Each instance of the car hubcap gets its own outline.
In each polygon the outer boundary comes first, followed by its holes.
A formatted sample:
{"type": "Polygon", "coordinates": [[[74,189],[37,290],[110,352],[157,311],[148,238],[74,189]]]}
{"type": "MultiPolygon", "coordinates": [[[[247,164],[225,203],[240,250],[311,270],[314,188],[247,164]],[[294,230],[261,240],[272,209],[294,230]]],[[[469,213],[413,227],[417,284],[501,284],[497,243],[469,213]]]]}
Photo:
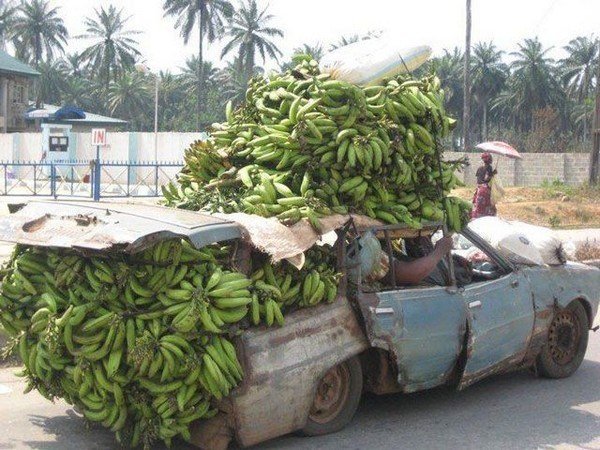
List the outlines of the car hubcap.
{"type": "Polygon", "coordinates": [[[350,373],[346,364],[340,364],[326,373],[319,383],[309,416],[312,421],[323,424],[328,422],[335,418],[342,409],[349,394],[350,382],[350,373]]]}
{"type": "Polygon", "coordinates": [[[550,353],[553,359],[557,364],[564,365],[569,364],[574,358],[576,354],[578,345],[580,338],[580,334],[577,319],[571,312],[564,311],[556,315],[549,330],[549,337],[548,342],[550,353]]]}

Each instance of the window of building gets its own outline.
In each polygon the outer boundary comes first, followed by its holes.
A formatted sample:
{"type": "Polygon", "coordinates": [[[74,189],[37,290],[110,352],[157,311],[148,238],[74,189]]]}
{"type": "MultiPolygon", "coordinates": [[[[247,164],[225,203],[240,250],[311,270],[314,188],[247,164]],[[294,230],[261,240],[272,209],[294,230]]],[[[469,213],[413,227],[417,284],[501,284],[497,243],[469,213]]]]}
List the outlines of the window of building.
{"type": "Polygon", "coordinates": [[[16,103],[25,103],[25,91],[24,86],[20,85],[16,85],[15,88],[13,98],[13,102],[16,103]]]}

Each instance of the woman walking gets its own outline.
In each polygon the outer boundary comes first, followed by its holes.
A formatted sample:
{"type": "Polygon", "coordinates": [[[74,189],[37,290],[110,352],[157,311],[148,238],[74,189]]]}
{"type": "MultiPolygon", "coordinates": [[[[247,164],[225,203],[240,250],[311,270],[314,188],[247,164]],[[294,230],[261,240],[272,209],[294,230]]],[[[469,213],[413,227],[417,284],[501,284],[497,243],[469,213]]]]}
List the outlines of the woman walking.
{"type": "Polygon", "coordinates": [[[477,183],[477,187],[473,199],[473,209],[471,215],[472,219],[485,216],[496,216],[496,208],[491,199],[491,190],[490,183],[493,177],[497,172],[492,166],[493,159],[490,153],[484,152],[481,156],[483,163],[478,169],[476,173],[477,183]]]}

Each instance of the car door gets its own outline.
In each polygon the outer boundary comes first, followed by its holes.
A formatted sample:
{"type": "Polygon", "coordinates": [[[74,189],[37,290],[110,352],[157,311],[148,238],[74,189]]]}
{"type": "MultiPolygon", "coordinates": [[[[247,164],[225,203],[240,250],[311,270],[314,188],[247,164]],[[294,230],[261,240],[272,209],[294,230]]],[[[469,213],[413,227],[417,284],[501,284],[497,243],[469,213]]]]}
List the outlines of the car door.
{"type": "MultiPolygon", "coordinates": [[[[525,355],[534,325],[534,306],[529,281],[520,270],[512,270],[493,280],[478,282],[467,285],[461,293],[467,312],[469,332],[466,363],[459,386],[461,389],[491,374],[500,372],[521,362],[525,355]]],[[[497,257],[491,248],[475,244],[493,259],[497,257]]]]}
{"type": "Polygon", "coordinates": [[[399,384],[404,392],[412,392],[445,384],[454,372],[463,343],[466,330],[466,309],[461,295],[449,291],[444,287],[421,287],[417,288],[395,289],[372,293],[362,292],[358,294],[359,305],[365,321],[367,336],[372,346],[385,349],[390,352],[397,364],[399,384]]]}
{"type": "MultiPolygon", "coordinates": [[[[403,392],[412,392],[441,385],[447,382],[455,372],[456,364],[462,348],[466,331],[466,307],[457,290],[438,286],[400,287],[393,284],[395,279],[392,267],[390,281],[392,285],[382,285],[372,288],[369,284],[361,283],[360,279],[355,280],[360,287],[357,294],[358,305],[363,316],[368,339],[372,346],[388,351],[397,365],[398,382],[403,392]]],[[[389,256],[393,254],[390,242],[390,237],[386,235],[384,249],[389,256]]]]}

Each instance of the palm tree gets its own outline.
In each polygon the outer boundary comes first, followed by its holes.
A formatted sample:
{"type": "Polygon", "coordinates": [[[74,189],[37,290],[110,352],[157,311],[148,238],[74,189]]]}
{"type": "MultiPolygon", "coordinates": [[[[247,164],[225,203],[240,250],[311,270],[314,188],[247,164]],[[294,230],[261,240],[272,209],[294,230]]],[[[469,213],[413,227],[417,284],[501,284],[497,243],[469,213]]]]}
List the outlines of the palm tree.
{"type": "Polygon", "coordinates": [[[12,26],[19,33],[13,33],[14,43],[18,54],[30,57],[36,67],[41,63],[43,56],[48,61],[52,60],[56,51],[64,52],[64,46],[67,42],[68,32],[63,21],[58,15],[59,8],[51,8],[48,0],[34,0],[22,1],[18,8],[12,26]]]}
{"type": "Polygon", "coordinates": [[[330,51],[343,47],[362,40],[369,40],[374,38],[378,38],[382,33],[379,31],[372,30],[361,36],[356,34],[349,36],[341,36],[337,42],[330,45],[329,50],[330,51]]]}
{"type": "MultiPolygon", "coordinates": [[[[248,85],[248,79],[246,74],[241,69],[241,63],[239,57],[235,57],[233,61],[228,62],[226,67],[220,70],[216,78],[220,85],[222,93],[226,100],[227,101],[232,101],[235,106],[243,103],[248,85]]],[[[264,69],[255,65],[252,76],[258,76],[264,74],[264,69]]]]}
{"type": "Polygon", "coordinates": [[[463,98],[463,71],[464,57],[460,48],[456,47],[451,51],[444,50],[444,56],[432,59],[427,68],[438,75],[442,83],[445,94],[445,104],[446,108],[450,114],[458,118],[462,118],[463,98]]]}
{"type": "Polygon", "coordinates": [[[268,56],[276,60],[283,54],[273,42],[270,38],[277,37],[283,37],[283,33],[280,29],[272,27],[268,24],[273,18],[272,14],[267,14],[267,7],[260,11],[255,0],[248,0],[235,13],[230,24],[227,28],[227,34],[231,39],[227,42],[222,51],[221,56],[223,57],[236,47],[241,68],[248,79],[252,76],[255,64],[255,56],[258,51],[264,64],[268,56]]]}
{"type": "Polygon", "coordinates": [[[61,94],[65,87],[66,83],[66,78],[65,74],[61,69],[60,61],[43,61],[39,63],[37,69],[40,73],[40,76],[37,82],[37,93],[36,104],[49,103],[60,105],[62,101],[61,94]]]}
{"type": "Polygon", "coordinates": [[[218,71],[210,61],[206,61],[200,62],[196,55],[194,55],[187,59],[185,65],[181,70],[181,85],[188,96],[196,97],[197,93],[197,86],[200,84],[199,73],[202,73],[205,78],[204,83],[206,89],[210,88],[214,82],[215,76],[217,75],[218,71]],[[203,67],[202,70],[198,70],[201,63],[203,67]]]}
{"type": "Polygon", "coordinates": [[[148,125],[147,113],[151,108],[151,95],[148,81],[144,75],[136,71],[125,72],[118,78],[110,82],[107,92],[108,96],[108,106],[110,113],[118,117],[126,119],[130,122],[130,129],[135,130],[144,128],[144,125],[148,125]]]}
{"type": "Polygon", "coordinates": [[[67,54],[61,59],[60,63],[65,73],[72,77],[81,77],[84,72],[82,68],[83,64],[83,59],[81,53],[75,52],[76,53],[67,54]]]}
{"type": "Polygon", "coordinates": [[[585,140],[587,137],[587,125],[593,121],[595,102],[591,96],[581,102],[578,102],[572,106],[571,119],[575,125],[583,129],[583,139],[585,140]]]}
{"type": "Polygon", "coordinates": [[[0,49],[5,50],[6,46],[6,42],[10,40],[12,36],[13,24],[16,9],[10,1],[0,0],[0,49]]]}
{"type": "Polygon", "coordinates": [[[502,61],[503,52],[498,50],[492,42],[487,43],[478,43],[474,46],[473,53],[473,61],[471,66],[472,84],[472,92],[477,103],[482,116],[481,131],[481,136],[483,140],[487,139],[489,102],[496,97],[503,90],[508,74],[508,68],[502,61]]]}
{"type": "Polygon", "coordinates": [[[322,58],[324,54],[324,50],[320,43],[318,43],[315,45],[304,44],[300,47],[298,47],[293,50],[293,55],[300,55],[300,54],[309,56],[313,59],[318,61],[322,58]]]}
{"type": "Polygon", "coordinates": [[[70,105],[74,105],[86,110],[92,109],[96,112],[100,112],[99,109],[100,105],[98,99],[95,99],[93,95],[93,89],[89,80],[80,76],[67,76],[62,89],[61,99],[63,104],[70,105]]]}
{"type": "Polygon", "coordinates": [[[598,50],[598,40],[593,37],[582,37],[580,36],[572,40],[563,48],[568,52],[568,56],[561,61],[562,80],[566,87],[568,95],[577,103],[574,112],[577,118],[575,121],[577,125],[581,125],[582,132],[584,141],[587,137],[589,120],[592,114],[586,112],[586,102],[593,93],[595,88],[594,81],[596,68],[596,64],[600,64],[600,54],[598,50]]]}
{"type": "Polygon", "coordinates": [[[563,48],[568,52],[568,56],[561,61],[562,69],[562,77],[568,88],[568,93],[575,99],[580,102],[589,97],[593,92],[595,71],[599,56],[597,39],[593,37],[584,37],[580,36],[572,40],[563,48]]]}
{"type": "Polygon", "coordinates": [[[190,97],[183,88],[182,75],[175,75],[169,71],[165,72],[162,71],[158,74],[159,78],[159,125],[162,130],[168,130],[177,129],[178,126],[177,121],[181,119],[183,109],[187,107],[186,103],[190,97]]]}
{"type": "Polygon", "coordinates": [[[212,42],[223,34],[223,29],[224,21],[230,18],[233,13],[233,6],[229,0],[164,0],[163,7],[166,16],[176,16],[175,28],[179,28],[185,44],[187,44],[191,36],[193,29],[197,26],[199,30],[198,47],[198,53],[197,58],[200,63],[197,65],[199,82],[196,88],[197,106],[197,113],[198,127],[200,127],[200,116],[202,108],[202,99],[204,78],[203,67],[203,45],[205,38],[210,42],[212,42]]]}
{"type": "Polygon", "coordinates": [[[537,37],[533,39],[525,39],[519,46],[519,51],[510,53],[515,58],[510,65],[511,73],[508,83],[508,89],[500,95],[494,103],[493,108],[498,108],[504,112],[506,116],[511,118],[514,125],[528,132],[534,125],[534,112],[550,106],[558,111],[563,108],[564,94],[558,81],[555,61],[547,55],[552,48],[544,49],[537,37]]]}
{"type": "Polygon", "coordinates": [[[123,9],[117,10],[114,5],[109,5],[108,10],[103,7],[95,10],[95,18],[85,18],[86,33],[77,37],[95,41],[81,53],[81,59],[87,63],[88,67],[98,74],[102,83],[106,86],[127,70],[131,69],[140,53],[136,47],[138,43],[133,37],[141,32],[126,29],[127,22],[130,17],[123,17],[123,9]]]}

